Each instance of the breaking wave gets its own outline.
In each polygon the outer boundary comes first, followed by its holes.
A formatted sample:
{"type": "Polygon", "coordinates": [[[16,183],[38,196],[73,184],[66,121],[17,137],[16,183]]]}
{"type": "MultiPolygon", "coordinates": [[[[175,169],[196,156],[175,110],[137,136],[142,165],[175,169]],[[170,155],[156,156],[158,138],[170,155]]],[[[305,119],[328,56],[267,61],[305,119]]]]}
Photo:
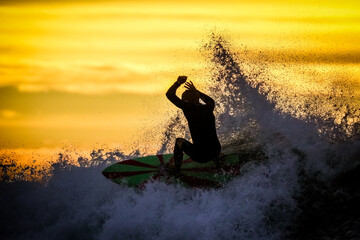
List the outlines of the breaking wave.
{"type": "MultiPolygon", "coordinates": [[[[127,155],[119,150],[110,151],[94,150],[89,158],[79,157],[76,163],[70,161],[65,154],[59,155],[59,161],[47,169],[20,168],[13,162],[2,159],[2,181],[0,185],[1,226],[0,239],[358,239],[360,235],[360,212],[357,204],[360,199],[360,170],[359,111],[343,101],[341,109],[333,106],[341,96],[304,94],[299,97],[284,94],[266,80],[272,76],[262,68],[255,68],[237,57],[232,46],[220,36],[213,34],[203,49],[213,73],[208,90],[218,104],[216,110],[218,133],[225,153],[247,154],[250,161],[243,166],[240,175],[221,189],[189,189],[157,182],[149,183],[143,191],[114,184],[103,177],[100,173],[105,166],[120,160],[142,155],[137,151],[127,155]]],[[[175,138],[182,134],[189,137],[184,119],[178,112],[165,127],[162,145],[158,153],[171,152],[175,138]]]]}

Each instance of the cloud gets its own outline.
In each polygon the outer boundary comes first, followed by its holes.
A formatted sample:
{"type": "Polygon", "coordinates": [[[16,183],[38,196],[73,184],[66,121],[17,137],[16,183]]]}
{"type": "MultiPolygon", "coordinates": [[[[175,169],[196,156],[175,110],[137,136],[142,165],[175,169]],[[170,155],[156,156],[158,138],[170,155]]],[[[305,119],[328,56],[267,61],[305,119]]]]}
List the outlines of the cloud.
{"type": "Polygon", "coordinates": [[[110,71],[117,70],[117,68],[109,65],[86,65],[84,66],[83,67],[83,68],[88,69],[99,71],[110,71]]]}
{"type": "Polygon", "coordinates": [[[82,3],[92,3],[101,2],[99,3],[108,2],[128,2],[130,1],[122,0],[124,1],[114,0],[107,0],[103,1],[97,0],[0,0],[0,5],[13,5],[24,4],[28,5],[39,4],[48,4],[46,5],[55,4],[63,4],[82,3]]]}
{"type": "Polygon", "coordinates": [[[274,51],[276,50],[270,51],[264,50],[259,53],[254,52],[254,58],[259,58],[269,60],[273,63],[298,63],[309,64],[313,63],[322,64],[335,64],[339,65],[344,64],[356,64],[360,63],[360,51],[356,51],[352,52],[348,51],[336,52],[330,52],[323,51],[322,52],[320,48],[319,51],[313,50],[312,51],[308,50],[292,50],[274,51]]]}
{"type": "Polygon", "coordinates": [[[4,109],[0,110],[0,115],[2,118],[9,119],[13,119],[17,117],[18,115],[19,117],[19,113],[16,111],[9,109],[4,109]]]}
{"type": "Polygon", "coordinates": [[[13,63],[15,64],[9,63],[10,64],[4,63],[0,63],[0,69],[24,69],[29,67],[28,65],[22,64],[17,64],[13,63]]]}
{"type": "MultiPolygon", "coordinates": [[[[9,5],[26,4],[44,3],[55,3],[59,4],[64,3],[70,3],[75,1],[69,0],[33,0],[0,0],[0,4],[3,5],[9,5]]],[[[75,2],[95,2],[99,0],[95,0],[79,1],[79,0],[75,2]]]]}

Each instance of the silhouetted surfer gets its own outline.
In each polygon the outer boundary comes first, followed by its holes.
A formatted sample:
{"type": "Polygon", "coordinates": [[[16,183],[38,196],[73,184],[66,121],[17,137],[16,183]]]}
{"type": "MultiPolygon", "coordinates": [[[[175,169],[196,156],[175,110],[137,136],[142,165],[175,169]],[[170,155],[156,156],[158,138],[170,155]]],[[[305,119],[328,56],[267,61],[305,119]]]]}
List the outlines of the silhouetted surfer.
{"type": "Polygon", "coordinates": [[[176,172],[179,173],[184,152],[191,157],[194,161],[202,163],[217,159],[221,150],[221,146],[216,133],[215,120],[213,112],[215,104],[213,99],[197,90],[192,82],[186,82],[187,78],[186,76],[179,76],[177,80],[168,90],[166,94],[167,98],[176,106],[182,109],[188,122],[189,128],[193,143],[190,142],[182,138],[177,138],[175,143],[174,152],[176,172]],[[182,100],[176,96],[176,91],[184,82],[186,90],[182,95],[182,100]],[[199,99],[201,99],[205,104],[200,104],[199,99]]]}

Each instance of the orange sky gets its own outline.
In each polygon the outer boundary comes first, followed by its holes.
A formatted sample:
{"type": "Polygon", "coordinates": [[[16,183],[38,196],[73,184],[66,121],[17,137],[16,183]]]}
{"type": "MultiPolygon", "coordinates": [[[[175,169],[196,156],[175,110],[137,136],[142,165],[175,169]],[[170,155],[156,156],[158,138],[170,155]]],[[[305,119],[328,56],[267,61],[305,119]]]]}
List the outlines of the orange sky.
{"type": "MultiPolygon", "coordinates": [[[[199,51],[212,31],[227,36],[236,50],[260,53],[272,61],[272,72],[282,84],[295,84],[301,81],[318,85],[319,91],[337,77],[359,85],[360,27],[360,4],[352,1],[178,1],[174,3],[165,1],[0,1],[0,122],[0,149],[29,149],[73,147],[90,149],[102,146],[114,147],[118,146],[129,150],[143,138],[142,134],[149,130],[147,141],[149,152],[153,152],[161,136],[161,127],[173,109],[164,96],[166,90],[179,74],[186,74],[200,85],[209,77],[206,62],[199,51]],[[293,68],[284,74],[279,66],[290,61],[293,68]],[[315,81],[312,76],[314,71],[320,72],[315,81]]],[[[256,65],[258,59],[249,57],[248,61],[256,65]]]]}

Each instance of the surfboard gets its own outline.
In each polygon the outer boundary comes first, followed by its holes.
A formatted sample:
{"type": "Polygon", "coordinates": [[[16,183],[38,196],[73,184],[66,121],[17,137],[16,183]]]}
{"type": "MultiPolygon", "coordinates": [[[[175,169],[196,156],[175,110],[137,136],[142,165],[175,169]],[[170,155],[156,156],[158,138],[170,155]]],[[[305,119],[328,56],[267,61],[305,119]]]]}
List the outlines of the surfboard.
{"type": "Polygon", "coordinates": [[[146,183],[153,181],[159,181],[171,184],[179,184],[186,187],[197,188],[215,188],[223,186],[227,182],[236,176],[239,175],[242,161],[238,155],[224,155],[221,159],[222,165],[217,167],[214,161],[210,161],[206,163],[199,163],[194,161],[184,153],[180,174],[175,176],[174,172],[175,164],[173,154],[165,154],[163,155],[155,155],[125,160],[109,166],[104,169],[102,173],[105,177],[118,184],[122,184],[131,187],[142,187],[146,185],[146,183]]]}

